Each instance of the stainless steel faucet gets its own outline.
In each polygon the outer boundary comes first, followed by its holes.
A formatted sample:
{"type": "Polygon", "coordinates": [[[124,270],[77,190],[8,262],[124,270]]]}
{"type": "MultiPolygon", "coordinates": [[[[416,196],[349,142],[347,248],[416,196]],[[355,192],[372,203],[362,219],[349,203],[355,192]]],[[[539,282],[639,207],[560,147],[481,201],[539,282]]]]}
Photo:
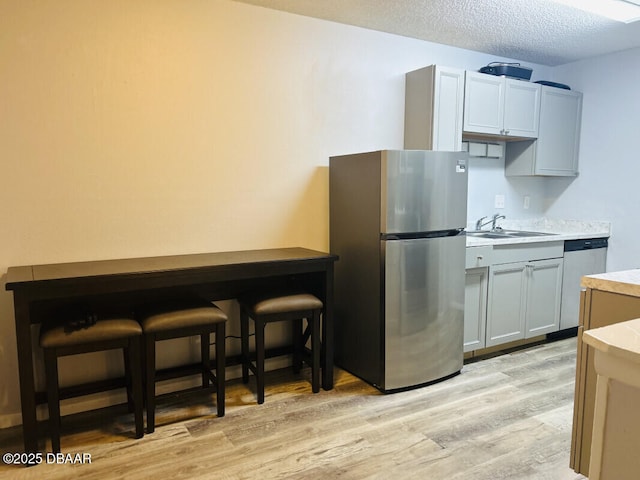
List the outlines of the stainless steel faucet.
{"type": "Polygon", "coordinates": [[[482,217],[476,221],[475,229],[480,230],[485,226],[489,224],[491,224],[491,230],[496,230],[496,224],[497,220],[507,218],[503,215],[497,214],[492,215],[492,219],[487,221],[483,223],[483,219],[488,218],[486,216],[482,217]]]}
{"type": "Polygon", "coordinates": [[[483,225],[482,221],[486,218],[488,217],[484,216],[482,217],[476,221],[475,228],[475,230],[481,230],[482,227],[491,222],[484,223],[483,225]]]}
{"type": "Polygon", "coordinates": [[[496,230],[496,224],[497,220],[502,219],[506,219],[506,216],[502,215],[500,215],[496,213],[496,214],[493,215],[492,220],[492,230],[496,230]]]}

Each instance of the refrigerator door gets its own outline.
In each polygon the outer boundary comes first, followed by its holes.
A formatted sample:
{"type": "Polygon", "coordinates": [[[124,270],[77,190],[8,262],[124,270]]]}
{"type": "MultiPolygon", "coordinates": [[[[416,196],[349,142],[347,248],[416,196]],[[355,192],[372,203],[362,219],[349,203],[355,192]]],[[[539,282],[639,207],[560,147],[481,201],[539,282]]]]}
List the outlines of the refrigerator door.
{"type": "Polygon", "coordinates": [[[437,380],[460,371],[463,364],[463,329],[464,323],[465,237],[461,236],[420,239],[381,241],[383,256],[385,289],[384,304],[385,319],[384,326],[384,384],[380,387],[386,391],[423,384],[437,380]]]}
{"type": "Polygon", "coordinates": [[[387,150],[382,152],[381,205],[381,233],[403,233],[445,231],[466,227],[467,205],[467,152],[443,152],[416,150],[387,150]]]}

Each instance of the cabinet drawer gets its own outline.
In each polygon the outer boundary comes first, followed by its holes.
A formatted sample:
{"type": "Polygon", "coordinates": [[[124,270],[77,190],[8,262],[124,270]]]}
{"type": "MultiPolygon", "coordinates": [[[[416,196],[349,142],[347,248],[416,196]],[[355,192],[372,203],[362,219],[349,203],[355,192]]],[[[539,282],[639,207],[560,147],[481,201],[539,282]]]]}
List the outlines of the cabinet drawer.
{"type": "Polygon", "coordinates": [[[484,267],[491,265],[493,247],[485,245],[486,246],[475,246],[466,248],[466,255],[465,268],[467,269],[471,268],[484,267]]]}
{"type": "Polygon", "coordinates": [[[552,241],[554,242],[529,243],[502,245],[494,245],[491,255],[492,263],[497,264],[538,260],[563,257],[564,245],[564,241],[552,241]]]}

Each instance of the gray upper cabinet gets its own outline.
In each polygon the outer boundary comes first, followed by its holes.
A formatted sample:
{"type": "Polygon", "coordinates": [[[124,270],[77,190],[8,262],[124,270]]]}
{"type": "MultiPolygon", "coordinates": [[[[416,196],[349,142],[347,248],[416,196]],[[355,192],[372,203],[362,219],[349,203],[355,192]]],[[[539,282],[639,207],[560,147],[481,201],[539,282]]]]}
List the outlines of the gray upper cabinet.
{"type": "Polygon", "coordinates": [[[405,79],[405,126],[404,149],[412,149],[448,151],[462,151],[462,127],[465,71],[458,69],[432,65],[421,69],[407,73],[405,79]]]}
{"type": "Polygon", "coordinates": [[[538,84],[474,72],[467,71],[465,82],[464,113],[463,128],[465,133],[521,138],[534,138],[538,137],[541,86],[538,84]]]}
{"type": "Polygon", "coordinates": [[[504,121],[505,135],[512,137],[523,137],[536,138],[539,134],[539,121],[541,85],[518,80],[505,79],[505,100],[504,121]]]}
{"type": "Polygon", "coordinates": [[[405,129],[404,148],[411,150],[461,151],[463,135],[468,139],[505,140],[505,176],[576,176],[578,172],[578,161],[582,108],[582,93],[513,79],[433,65],[406,73],[405,94],[405,129]]]}
{"type": "Polygon", "coordinates": [[[582,93],[548,86],[542,86],[540,106],[540,122],[538,139],[534,141],[511,142],[506,144],[505,159],[505,172],[507,176],[541,175],[546,176],[576,176],[578,172],[578,161],[582,108],[582,93]]]}

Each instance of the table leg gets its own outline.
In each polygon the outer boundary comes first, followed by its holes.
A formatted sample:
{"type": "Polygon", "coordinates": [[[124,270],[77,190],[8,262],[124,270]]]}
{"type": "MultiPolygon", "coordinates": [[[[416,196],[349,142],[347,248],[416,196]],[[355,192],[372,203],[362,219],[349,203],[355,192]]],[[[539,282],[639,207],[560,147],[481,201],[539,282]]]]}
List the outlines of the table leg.
{"type": "Polygon", "coordinates": [[[35,392],[30,314],[29,301],[22,295],[15,291],[14,298],[14,307],[19,374],[23,437],[25,453],[38,452],[35,392]]]}
{"type": "Polygon", "coordinates": [[[325,273],[324,288],[324,309],[322,323],[322,357],[324,360],[322,371],[322,386],[324,390],[329,390],[333,389],[334,366],[333,363],[334,351],[333,300],[333,283],[334,273],[333,262],[330,262],[325,273]]]}

